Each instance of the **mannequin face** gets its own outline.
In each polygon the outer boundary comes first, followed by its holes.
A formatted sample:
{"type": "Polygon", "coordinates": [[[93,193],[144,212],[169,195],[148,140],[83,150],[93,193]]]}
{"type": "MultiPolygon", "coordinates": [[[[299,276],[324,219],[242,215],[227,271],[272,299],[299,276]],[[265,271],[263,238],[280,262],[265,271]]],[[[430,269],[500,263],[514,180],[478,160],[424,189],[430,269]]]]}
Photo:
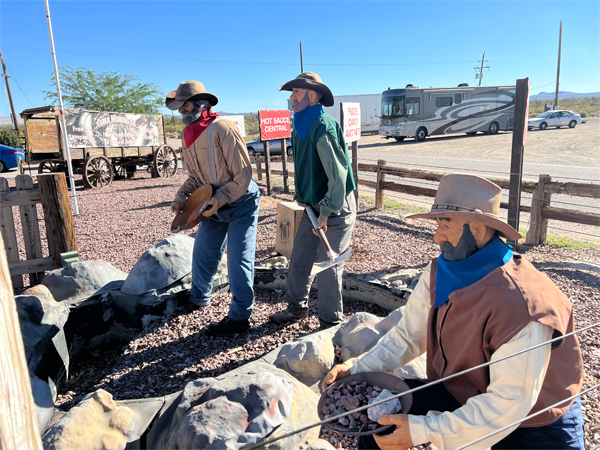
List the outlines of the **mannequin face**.
{"type": "Polygon", "coordinates": [[[311,106],[317,105],[321,97],[320,94],[315,91],[306,89],[298,88],[294,88],[290,97],[291,102],[292,100],[292,106],[294,113],[301,111],[311,106]]]}
{"type": "Polygon", "coordinates": [[[182,105],[178,110],[179,113],[184,117],[186,117],[188,113],[188,112],[193,110],[194,106],[193,102],[189,101],[188,101],[182,105]]]}
{"type": "Polygon", "coordinates": [[[438,227],[434,237],[434,242],[439,244],[445,259],[448,261],[457,261],[467,258],[486,245],[496,232],[493,229],[479,222],[469,221],[459,218],[454,218],[438,217],[436,219],[438,227]]]}

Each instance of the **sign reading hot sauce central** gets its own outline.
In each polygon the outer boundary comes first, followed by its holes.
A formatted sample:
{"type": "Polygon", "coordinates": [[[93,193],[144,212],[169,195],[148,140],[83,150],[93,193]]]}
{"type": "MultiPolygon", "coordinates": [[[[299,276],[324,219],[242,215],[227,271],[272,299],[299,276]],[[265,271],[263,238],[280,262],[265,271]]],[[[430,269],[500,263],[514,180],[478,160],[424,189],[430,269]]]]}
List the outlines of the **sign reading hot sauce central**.
{"type": "Polygon", "coordinates": [[[289,110],[265,110],[259,111],[260,131],[261,140],[264,141],[287,138],[291,137],[290,114],[289,110]]]}

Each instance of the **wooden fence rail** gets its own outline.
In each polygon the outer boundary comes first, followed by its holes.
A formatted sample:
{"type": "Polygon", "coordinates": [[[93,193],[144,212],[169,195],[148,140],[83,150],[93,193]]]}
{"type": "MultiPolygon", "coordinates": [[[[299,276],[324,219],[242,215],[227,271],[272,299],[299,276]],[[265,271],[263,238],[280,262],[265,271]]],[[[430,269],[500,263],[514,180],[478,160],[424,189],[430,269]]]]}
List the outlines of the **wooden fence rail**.
{"type": "Polygon", "coordinates": [[[6,178],[0,178],[0,232],[5,244],[5,251],[13,287],[18,288],[23,287],[23,274],[29,274],[31,285],[40,283],[46,271],[61,267],[61,253],[78,250],[71,208],[67,190],[65,173],[37,175],[38,188],[34,187],[33,179],[28,175],[18,175],[15,180],[16,190],[10,191],[6,178]],[[21,261],[12,206],[18,206],[23,234],[23,240],[26,259],[21,261]],[[49,255],[45,258],[42,253],[42,242],[36,205],[42,204],[49,255]]]}

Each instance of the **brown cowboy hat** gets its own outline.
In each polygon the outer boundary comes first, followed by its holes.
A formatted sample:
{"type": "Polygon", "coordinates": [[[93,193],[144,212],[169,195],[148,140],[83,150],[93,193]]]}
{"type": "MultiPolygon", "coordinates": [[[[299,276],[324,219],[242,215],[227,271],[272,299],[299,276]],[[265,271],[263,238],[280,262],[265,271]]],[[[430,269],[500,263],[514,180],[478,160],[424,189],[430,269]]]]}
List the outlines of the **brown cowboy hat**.
{"type": "Polygon", "coordinates": [[[218,103],[218,98],[214,95],[207,92],[202,83],[194,80],[190,80],[185,82],[181,82],[176,90],[170,92],[166,97],[165,101],[166,107],[172,110],[177,110],[188,101],[201,100],[208,100],[213,107],[218,103]]]}
{"type": "Polygon", "coordinates": [[[313,90],[321,94],[320,103],[324,106],[334,106],[334,98],[330,89],[324,84],[323,84],[321,79],[317,74],[310,72],[303,72],[294,79],[280,86],[279,91],[285,90],[287,91],[291,91],[295,88],[308,89],[313,90]]]}
{"type": "Polygon", "coordinates": [[[409,219],[422,218],[434,220],[439,217],[458,218],[465,220],[479,222],[498,231],[501,236],[509,240],[517,240],[523,237],[516,230],[499,218],[499,209],[501,201],[501,188],[495,184],[483,178],[474,175],[456,174],[442,176],[430,213],[410,215],[405,218],[409,219]]]}
{"type": "Polygon", "coordinates": [[[183,204],[179,212],[175,216],[171,225],[171,232],[176,233],[180,231],[190,229],[196,226],[205,218],[202,214],[213,194],[213,188],[209,183],[201,186],[192,193],[183,204]]]}

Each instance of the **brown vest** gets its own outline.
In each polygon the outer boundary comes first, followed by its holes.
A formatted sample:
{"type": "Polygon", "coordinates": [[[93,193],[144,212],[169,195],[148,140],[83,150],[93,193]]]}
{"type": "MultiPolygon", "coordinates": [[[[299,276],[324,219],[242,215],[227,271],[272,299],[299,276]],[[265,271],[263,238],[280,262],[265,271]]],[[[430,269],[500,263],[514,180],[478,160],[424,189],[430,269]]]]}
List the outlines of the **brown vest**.
{"type": "MultiPolygon", "coordinates": [[[[534,321],[553,328],[555,337],[575,331],[572,304],[547,277],[517,254],[509,263],[491,272],[476,283],[451,293],[448,301],[435,309],[435,289],[437,258],[432,262],[430,285],[431,308],[428,321],[427,358],[427,374],[429,380],[436,380],[490,361],[492,354],[512,338],[530,322],[534,321]]],[[[536,403],[530,412],[534,413],[580,392],[583,374],[583,364],[578,339],[574,335],[554,343],[546,375],[536,403]]],[[[490,381],[489,366],[444,382],[444,386],[463,406],[469,398],[486,392],[490,381]]],[[[553,423],[561,417],[572,404],[574,400],[554,408],[522,423],[522,427],[538,427],[553,423]]]]}

